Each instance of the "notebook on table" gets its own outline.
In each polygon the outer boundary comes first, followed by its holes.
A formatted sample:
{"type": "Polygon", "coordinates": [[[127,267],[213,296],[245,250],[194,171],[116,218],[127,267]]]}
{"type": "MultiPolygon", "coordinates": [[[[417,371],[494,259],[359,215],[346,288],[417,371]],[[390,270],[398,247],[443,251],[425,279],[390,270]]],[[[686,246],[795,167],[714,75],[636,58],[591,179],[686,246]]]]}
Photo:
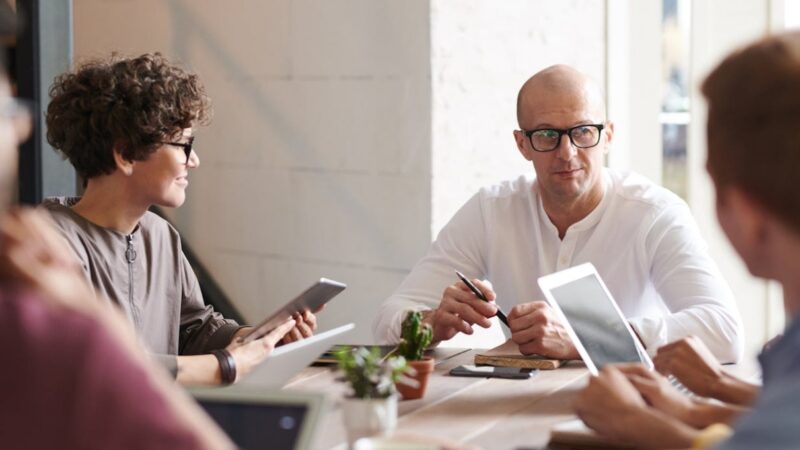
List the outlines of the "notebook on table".
{"type": "Polygon", "coordinates": [[[477,365],[487,365],[499,367],[507,367],[526,368],[548,370],[556,369],[562,365],[564,361],[556,359],[552,359],[537,355],[523,355],[519,350],[518,345],[510,339],[503,344],[490,350],[475,354],[473,362],[477,365]]]}

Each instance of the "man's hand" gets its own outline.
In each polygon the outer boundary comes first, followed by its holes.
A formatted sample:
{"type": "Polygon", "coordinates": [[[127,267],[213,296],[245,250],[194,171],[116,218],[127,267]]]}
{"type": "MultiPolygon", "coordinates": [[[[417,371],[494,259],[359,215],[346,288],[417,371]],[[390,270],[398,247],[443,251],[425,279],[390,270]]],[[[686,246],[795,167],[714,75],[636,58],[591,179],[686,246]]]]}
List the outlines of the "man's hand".
{"type": "Polygon", "coordinates": [[[612,365],[606,365],[598,376],[591,378],[588,385],[579,395],[575,405],[576,412],[586,425],[603,435],[617,442],[631,444],[638,448],[688,448],[699,432],[677,420],[647,405],[638,391],[621,370],[612,365]]]}
{"type": "Polygon", "coordinates": [[[725,372],[707,347],[697,337],[688,337],[659,348],[654,361],[656,369],[663,374],[672,374],[677,378],[688,388],[701,396],[713,398],[735,405],[749,407],[754,403],[760,392],[760,386],[747,382],[725,372]]]}
{"type": "Polygon", "coordinates": [[[494,302],[496,295],[487,284],[473,278],[474,285],[482,292],[489,302],[482,301],[461,281],[447,287],[443,293],[441,302],[437,309],[423,313],[423,323],[429,324],[433,329],[433,343],[450,339],[458,332],[469,334],[473,333],[472,325],[476,324],[484,328],[488,328],[492,325],[489,319],[498,313],[494,302]]]}
{"type": "Polygon", "coordinates": [[[597,377],[592,377],[587,386],[579,395],[574,406],[577,414],[586,425],[602,434],[617,438],[627,437],[627,426],[629,422],[647,408],[645,401],[623,372],[611,365],[606,365],[597,377]]]}
{"type": "Polygon", "coordinates": [[[685,386],[697,394],[707,397],[713,397],[717,386],[722,383],[723,372],[719,363],[700,339],[691,336],[668,344],[658,349],[654,361],[656,370],[665,375],[674,375],[685,386]]]}
{"type": "Polygon", "coordinates": [[[315,314],[308,310],[303,311],[305,312],[293,314],[293,318],[295,322],[295,327],[284,336],[279,345],[282,345],[301,340],[313,336],[313,335],[317,328],[317,320],[315,314]]]}
{"type": "Polygon", "coordinates": [[[694,426],[701,426],[693,422],[692,412],[694,408],[694,402],[675,388],[666,378],[655,371],[650,370],[641,364],[620,364],[615,366],[620,372],[624,374],[649,405],[658,410],[687,424],[694,426]]]}
{"type": "Polygon", "coordinates": [[[508,313],[508,318],[513,340],[519,347],[520,352],[527,355],[534,354],[561,359],[581,359],[566,330],[547,303],[543,301],[536,301],[517,305],[508,313]]]}
{"type": "Polygon", "coordinates": [[[246,344],[241,344],[239,339],[236,339],[226,348],[234,358],[236,362],[236,367],[237,381],[243,376],[251,372],[255,366],[262,362],[274,349],[280,340],[296,326],[294,319],[290,319],[280,325],[261,338],[250,342],[246,344]]]}

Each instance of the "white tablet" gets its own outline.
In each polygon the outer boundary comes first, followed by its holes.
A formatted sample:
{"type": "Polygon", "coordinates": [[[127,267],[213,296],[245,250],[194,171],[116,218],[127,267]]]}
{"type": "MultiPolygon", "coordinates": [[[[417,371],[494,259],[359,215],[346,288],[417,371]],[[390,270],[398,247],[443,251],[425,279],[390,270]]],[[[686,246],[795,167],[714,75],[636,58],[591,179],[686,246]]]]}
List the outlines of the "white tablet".
{"type": "Polygon", "coordinates": [[[336,344],[341,344],[346,341],[346,337],[356,327],[352,322],[302,340],[276,347],[268,357],[240,380],[237,384],[243,385],[258,386],[264,388],[281,388],[295,375],[311,364],[321,355],[336,344]]]}
{"type": "Polygon", "coordinates": [[[587,263],[539,278],[538,283],[550,305],[556,312],[564,324],[585,364],[592,374],[597,375],[604,365],[611,363],[640,362],[652,369],[653,363],[592,264],[587,263]]]}
{"type": "Polygon", "coordinates": [[[325,395],[302,392],[279,391],[235,385],[227,388],[193,388],[188,391],[202,407],[239,448],[246,449],[304,450],[310,448],[315,433],[320,427],[320,419],[326,406],[325,395]]]}
{"type": "Polygon", "coordinates": [[[272,330],[293,316],[293,314],[308,310],[313,311],[317,310],[330,300],[341,292],[346,288],[346,284],[325,278],[321,278],[314,284],[274,313],[266,318],[243,338],[244,343],[263,337],[272,330]]]}

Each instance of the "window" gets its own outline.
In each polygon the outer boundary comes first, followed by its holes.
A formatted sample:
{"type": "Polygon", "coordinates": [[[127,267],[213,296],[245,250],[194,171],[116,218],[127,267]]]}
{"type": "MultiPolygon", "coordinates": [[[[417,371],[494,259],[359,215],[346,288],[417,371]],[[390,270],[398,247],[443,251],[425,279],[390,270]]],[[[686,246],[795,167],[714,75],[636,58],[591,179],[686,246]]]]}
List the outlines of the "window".
{"type": "Polygon", "coordinates": [[[662,184],[683,198],[687,200],[687,155],[688,127],[691,119],[689,94],[690,90],[689,77],[690,0],[662,0],[662,92],[661,111],[659,116],[662,129],[662,184]]]}

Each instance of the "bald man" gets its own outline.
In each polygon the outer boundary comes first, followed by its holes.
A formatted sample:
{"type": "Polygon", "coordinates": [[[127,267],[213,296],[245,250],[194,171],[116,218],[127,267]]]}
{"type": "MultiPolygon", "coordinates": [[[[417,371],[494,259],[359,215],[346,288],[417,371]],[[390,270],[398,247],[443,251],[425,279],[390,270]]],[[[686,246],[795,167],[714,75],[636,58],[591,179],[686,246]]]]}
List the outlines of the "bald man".
{"type": "Polygon", "coordinates": [[[579,359],[577,351],[538,288],[537,277],[586,262],[593,263],[648,351],[688,335],[699,336],[721,362],[736,362],[742,351],[741,321],[731,292],[712,261],[686,203],[671,192],[636,174],[613,171],[602,166],[614,137],[614,124],[606,119],[604,97],[595,82],[569,66],[557,65],[538,72],[521,87],[517,103],[518,130],[512,132],[520,154],[533,164],[535,177],[529,175],[481,189],[458,211],[393,295],[384,302],[372,326],[375,337],[385,343],[398,342],[402,319],[408,311],[423,311],[424,321],[434,328],[434,342],[446,341],[458,333],[473,334],[473,326],[489,327],[498,305],[508,313],[510,329],[502,328],[524,354],[538,354],[561,359],[579,359]],[[469,276],[492,303],[481,302],[454,274],[453,268],[469,276]]]}

